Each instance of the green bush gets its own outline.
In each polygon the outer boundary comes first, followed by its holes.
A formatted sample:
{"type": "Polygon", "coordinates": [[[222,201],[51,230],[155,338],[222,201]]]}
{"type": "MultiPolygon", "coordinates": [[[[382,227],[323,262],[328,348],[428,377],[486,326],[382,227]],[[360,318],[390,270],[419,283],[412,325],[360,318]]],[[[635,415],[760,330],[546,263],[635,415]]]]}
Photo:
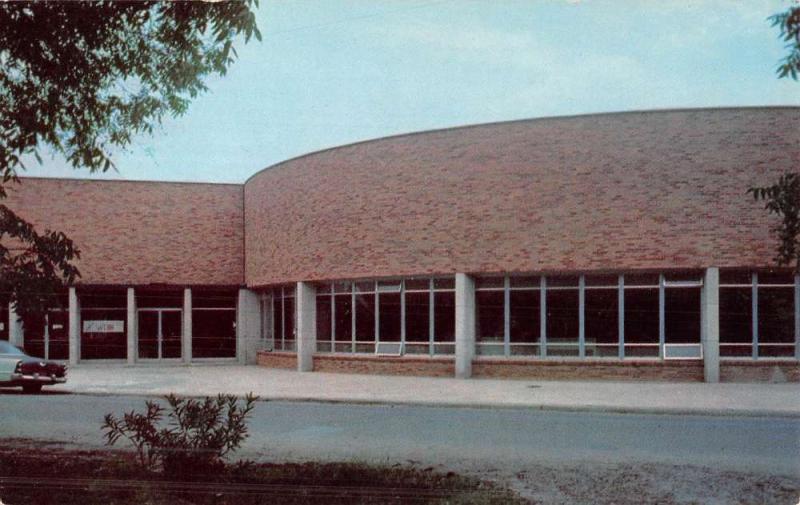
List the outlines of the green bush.
{"type": "Polygon", "coordinates": [[[207,474],[224,466],[224,458],[236,450],[247,437],[247,421],[258,397],[248,394],[242,407],[234,395],[220,395],[215,398],[210,397],[200,400],[181,398],[171,394],[165,397],[168,406],[168,410],[157,402],[147,401],[145,413],[133,411],[126,413],[120,419],[110,413],[105,416],[102,428],[108,445],[113,445],[121,439],[126,439],[136,448],[139,464],[148,471],[162,470],[168,476],[186,476],[207,474]],[[166,411],[167,426],[161,426],[166,411]]]}

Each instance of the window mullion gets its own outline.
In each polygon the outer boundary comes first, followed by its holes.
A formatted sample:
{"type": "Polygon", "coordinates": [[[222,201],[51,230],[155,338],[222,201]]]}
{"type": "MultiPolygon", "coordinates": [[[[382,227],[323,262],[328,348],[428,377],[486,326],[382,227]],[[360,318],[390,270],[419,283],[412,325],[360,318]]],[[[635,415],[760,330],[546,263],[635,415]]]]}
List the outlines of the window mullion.
{"type": "Polygon", "coordinates": [[[579,279],[579,337],[578,341],[579,347],[579,358],[585,358],[585,316],[584,312],[585,306],[585,276],[580,274],[579,279]]]}
{"type": "Polygon", "coordinates": [[[504,347],[504,356],[510,356],[510,280],[509,276],[505,276],[504,279],[504,347]]]}
{"type": "Polygon", "coordinates": [[[800,360],[800,275],[796,274],[794,278],[794,325],[795,347],[795,359],[800,360]]]}
{"type": "Polygon", "coordinates": [[[546,320],[546,314],[547,310],[546,305],[546,277],[542,276],[540,280],[540,354],[542,358],[547,358],[547,343],[546,320]]]}
{"type": "Polygon", "coordinates": [[[757,359],[759,354],[758,345],[759,341],[758,322],[758,274],[753,271],[751,280],[752,284],[751,288],[752,298],[752,359],[757,359]]]}
{"type": "Polygon", "coordinates": [[[618,334],[619,346],[618,355],[619,359],[624,359],[625,355],[625,347],[624,316],[625,312],[624,301],[624,275],[620,274],[618,280],[618,334]]]}
{"type": "Polygon", "coordinates": [[[355,283],[350,283],[351,297],[351,352],[356,353],[356,302],[355,287],[355,283]]]}
{"type": "Polygon", "coordinates": [[[434,305],[435,301],[434,284],[434,280],[432,277],[429,281],[429,292],[428,290],[429,298],[429,355],[433,356],[435,348],[435,319],[434,321],[435,312],[434,305]]]}
{"type": "Polygon", "coordinates": [[[401,342],[400,351],[401,355],[405,355],[406,328],[406,318],[405,311],[406,313],[405,298],[405,280],[401,281],[400,306],[400,313],[401,323],[400,328],[401,336],[400,334],[401,342]]]}
{"type": "Polygon", "coordinates": [[[665,279],[664,274],[660,274],[659,277],[659,358],[663,360],[665,354],[664,350],[665,342],[665,279]]]}

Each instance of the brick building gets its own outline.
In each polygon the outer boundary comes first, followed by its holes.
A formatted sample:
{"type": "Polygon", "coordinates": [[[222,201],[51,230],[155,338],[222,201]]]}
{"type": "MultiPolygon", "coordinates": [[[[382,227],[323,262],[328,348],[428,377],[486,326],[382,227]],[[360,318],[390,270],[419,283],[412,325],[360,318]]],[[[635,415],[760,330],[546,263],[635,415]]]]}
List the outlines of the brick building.
{"type": "Polygon", "coordinates": [[[769,231],[775,220],[745,193],[748,187],[770,184],[781,174],[800,167],[800,108],[778,107],[630,112],[507,122],[396,136],[316,152],[261,170],[242,185],[25,178],[11,193],[7,205],[39,227],[63,230],[82,249],[80,282],[64,294],[64,308],[35,321],[19,321],[10,310],[0,316],[0,335],[39,355],[78,362],[100,360],[124,362],[226,360],[310,370],[467,376],[692,380],[800,380],[800,283],[791,271],[772,268],[775,242],[769,231]]]}

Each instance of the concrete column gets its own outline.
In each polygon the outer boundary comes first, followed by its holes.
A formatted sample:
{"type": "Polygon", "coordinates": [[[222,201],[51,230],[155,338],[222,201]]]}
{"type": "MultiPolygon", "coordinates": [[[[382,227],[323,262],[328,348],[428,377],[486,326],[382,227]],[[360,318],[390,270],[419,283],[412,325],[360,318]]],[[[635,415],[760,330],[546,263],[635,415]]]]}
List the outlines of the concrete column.
{"type": "Polygon", "coordinates": [[[126,326],[127,330],[127,360],[130,365],[136,362],[138,353],[138,317],[136,300],[135,295],[135,290],[132,286],[127,289],[127,322],[126,326]]]}
{"type": "Polygon", "coordinates": [[[455,309],[456,313],[455,336],[455,377],[463,379],[471,377],[472,373],[472,362],[475,352],[475,287],[474,280],[468,275],[457,272],[455,280],[455,309]]]}
{"type": "Polygon", "coordinates": [[[18,317],[16,312],[12,303],[9,303],[9,322],[8,320],[9,328],[9,343],[21,348],[24,347],[24,331],[21,319],[18,317]]]}
{"type": "Polygon", "coordinates": [[[719,382],[720,369],[719,356],[719,272],[718,268],[713,267],[706,270],[703,285],[701,318],[703,326],[701,334],[704,368],[704,382],[714,383],[719,382]]]}
{"type": "Polygon", "coordinates": [[[183,313],[183,331],[182,335],[183,353],[183,361],[189,364],[192,360],[192,292],[190,288],[184,288],[183,313]]]}
{"type": "Polygon", "coordinates": [[[81,327],[80,316],[80,306],[76,288],[70,286],[68,294],[68,334],[69,364],[77,364],[80,360],[80,331],[81,327]]]}
{"type": "Polygon", "coordinates": [[[316,349],[316,288],[311,284],[304,282],[298,282],[296,287],[297,355],[298,372],[313,372],[313,356],[316,349]]]}
{"type": "Polygon", "coordinates": [[[261,333],[259,296],[253,291],[242,288],[238,292],[236,331],[237,337],[237,358],[240,364],[254,364],[256,361],[256,353],[261,333]]]}

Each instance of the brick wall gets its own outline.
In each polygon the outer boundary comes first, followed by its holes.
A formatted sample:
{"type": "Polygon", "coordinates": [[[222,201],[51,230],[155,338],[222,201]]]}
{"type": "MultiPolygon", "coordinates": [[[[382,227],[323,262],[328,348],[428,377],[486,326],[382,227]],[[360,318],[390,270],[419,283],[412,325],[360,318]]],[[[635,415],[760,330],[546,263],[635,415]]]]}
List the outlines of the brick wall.
{"type": "Polygon", "coordinates": [[[766,185],[800,162],[800,108],[740,108],[606,114],[502,123],[393,137],[319,152],[290,160],[260,172],[245,183],[246,233],[246,284],[253,286],[292,281],[461,272],[562,271],[762,266],[774,256],[769,229],[772,218],[744,192],[753,185],[766,185]]]}
{"type": "Polygon", "coordinates": [[[703,381],[703,366],[701,362],[689,361],[606,360],[601,361],[551,360],[530,360],[487,358],[479,358],[472,361],[473,376],[481,378],[562,380],[668,381],[675,382],[696,382],[703,381]]]}
{"type": "Polygon", "coordinates": [[[720,368],[720,380],[723,382],[800,382],[800,362],[793,360],[733,361],[721,361],[720,368]]]}
{"type": "Polygon", "coordinates": [[[257,351],[257,365],[269,368],[273,368],[297,370],[297,357],[295,353],[268,351],[257,351]]]}
{"type": "Polygon", "coordinates": [[[243,285],[243,198],[241,185],[23,178],[20,185],[10,185],[9,199],[2,202],[23,218],[35,224],[40,232],[47,228],[67,233],[81,251],[81,259],[78,263],[82,276],[80,283],[136,285],[154,283],[181,285],[243,285]]]}

